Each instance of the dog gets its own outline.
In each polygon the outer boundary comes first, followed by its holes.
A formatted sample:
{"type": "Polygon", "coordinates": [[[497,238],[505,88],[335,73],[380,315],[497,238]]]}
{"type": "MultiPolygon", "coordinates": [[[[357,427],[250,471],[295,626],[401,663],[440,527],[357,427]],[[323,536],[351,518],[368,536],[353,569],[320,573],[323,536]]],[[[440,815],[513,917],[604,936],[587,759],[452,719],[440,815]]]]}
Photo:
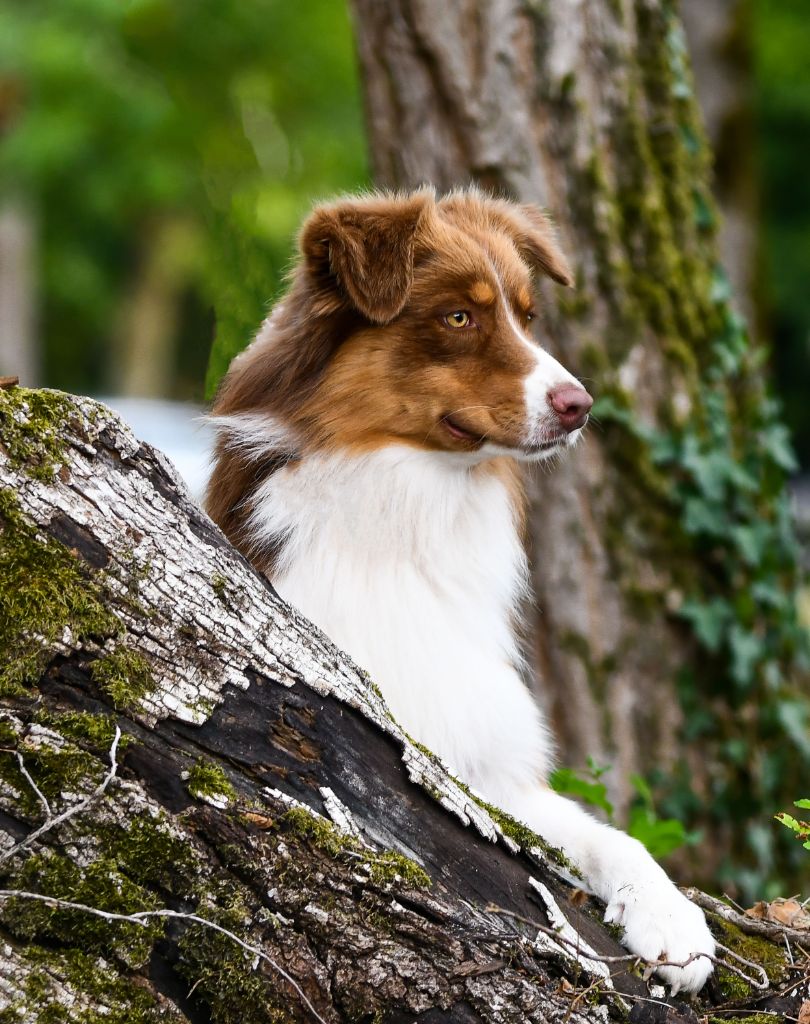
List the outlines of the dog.
{"type": "Polygon", "coordinates": [[[571,286],[572,274],[543,211],[467,189],[439,197],[428,188],[409,194],[375,194],[316,206],[299,233],[300,256],[288,290],[247,349],[234,359],[212,409],[218,437],[206,509],[240,551],[271,579],[276,589],[368,670],[401,727],[444,759],[471,787],[562,850],[583,876],[584,886],[606,904],[605,921],[621,925],[628,950],[651,961],[692,962],[658,969],[673,991],[699,991],[711,972],[715,945],[701,910],[688,901],[638,841],[599,821],[547,785],[554,749],[541,711],[522,680],[517,625],[529,578],[523,544],[524,501],[519,463],[546,460],[577,443],[593,402],[582,384],[532,338],[535,275],[571,286]]]}

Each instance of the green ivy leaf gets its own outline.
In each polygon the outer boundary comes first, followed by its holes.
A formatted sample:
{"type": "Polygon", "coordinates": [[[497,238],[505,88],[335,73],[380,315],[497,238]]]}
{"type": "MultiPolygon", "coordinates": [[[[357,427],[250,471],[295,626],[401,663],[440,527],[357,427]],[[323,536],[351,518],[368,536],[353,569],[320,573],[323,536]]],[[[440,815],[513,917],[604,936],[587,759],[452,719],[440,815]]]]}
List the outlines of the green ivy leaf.
{"type": "Polygon", "coordinates": [[[690,621],[700,643],[707,649],[713,653],[719,651],[728,627],[733,620],[733,611],[730,603],[720,597],[707,602],[702,602],[691,599],[684,602],[679,611],[680,616],[690,621]]]}
{"type": "Polygon", "coordinates": [[[551,787],[558,792],[577,797],[589,805],[599,808],[605,811],[610,818],[613,814],[613,806],[607,798],[607,790],[605,784],[598,782],[592,782],[582,778],[574,770],[567,768],[559,768],[552,773],[549,780],[551,787]]]}

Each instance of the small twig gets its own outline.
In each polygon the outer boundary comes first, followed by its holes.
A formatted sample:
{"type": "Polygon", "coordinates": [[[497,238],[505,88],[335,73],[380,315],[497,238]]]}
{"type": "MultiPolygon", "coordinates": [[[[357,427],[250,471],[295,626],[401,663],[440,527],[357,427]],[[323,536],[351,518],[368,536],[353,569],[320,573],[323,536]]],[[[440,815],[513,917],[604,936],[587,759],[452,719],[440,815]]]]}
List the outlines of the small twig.
{"type": "Polygon", "coordinates": [[[46,821],[52,818],[53,814],[49,802],[37,785],[25,766],[24,760],[21,753],[17,749],[16,756],[20,771],[35,793],[46,813],[46,821]]]}
{"type": "Polygon", "coordinates": [[[116,774],[118,766],[116,756],[121,733],[120,727],[116,724],[114,737],[109,752],[110,768],[101,783],[83,800],[55,816],[51,812],[50,806],[45,798],[30,776],[26,769],[22,766],[23,773],[47,810],[46,821],[24,839],[11,848],[0,855],[0,864],[28,848],[42,836],[66,821],[80,814],[92,803],[104,793],[116,774]]]}
{"type": "Polygon", "coordinates": [[[84,912],[114,922],[129,923],[145,927],[150,919],[165,918],[189,921],[210,929],[228,937],[247,952],[264,961],[295,989],[305,1006],[321,1024],[327,1024],[314,1007],[295,979],[261,949],[245,941],[231,931],[216,923],[194,914],[167,909],[140,911],[129,914],[125,914],[101,910],[87,905],[42,894],[19,890],[0,890],[0,899],[16,898],[36,900],[54,908],[84,912]]]}
{"type": "Polygon", "coordinates": [[[808,932],[774,922],[748,916],[743,913],[739,913],[720,900],[694,888],[690,888],[684,891],[688,898],[697,905],[704,909],[721,917],[747,934],[764,937],[776,942],[781,942],[784,935],[793,943],[808,942],[808,932]]]}
{"type": "MultiPolygon", "coordinates": [[[[757,980],[726,960],[707,953],[697,952],[691,954],[684,961],[657,960],[653,961],[634,954],[627,954],[619,956],[607,956],[591,952],[585,954],[587,959],[605,963],[638,963],[657,970],[662,967],[684,968],[698,959],[705,958],[735,974],[760,991],[764,991],[770,988],[770,981],[763,968],[718,944],[718,948],[722,949],[734,958],[759,972],[762,980],[757,980]]],[[[578,943],[564,936],[555,930],[517,913],[489,904],[487,911],[509,917],[520,921],[574,950],[576,955],[578,951],[578,943]]]]}
{"type": "MultiPolygon", "coordinates": [[[[716,942],[716,947],[721,950],[728,956],[745,965],[759,972],[765,983],[758,985],[752,979],[748,979],[762,991],[770,987],[770,980],[766,972],[762,966],[754,962],[743,957],[738,953],[723,944],[716,942]]],[[[718,958],[715,962],[722,963],[726,970],[734,970],[733,965],[718,958]]],[[[740,972],[741,978],[746,976],[740,972]]]]}

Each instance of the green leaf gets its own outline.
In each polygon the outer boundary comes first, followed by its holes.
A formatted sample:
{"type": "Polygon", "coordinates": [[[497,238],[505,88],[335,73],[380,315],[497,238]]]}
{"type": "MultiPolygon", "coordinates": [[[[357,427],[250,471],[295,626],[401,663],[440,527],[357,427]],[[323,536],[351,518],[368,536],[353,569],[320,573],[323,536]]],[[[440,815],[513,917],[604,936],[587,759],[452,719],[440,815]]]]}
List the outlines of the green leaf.
{"type": "Polygon", "coordinates": [[[558,792],[577,797],[588,805],[603,809],[610,818],[613,813],[613,806],[607,798],[607,790],[605,785],[599,782],[593,782],[579,776],[574,770],[567,768],[560,768],[553,772],[549,780],[551,787],[558,792]]]}
{"type": "Polygon", "coordinates": [[[793,802],[795,806],[801,809],[810,809],[810,799],[801,799],[793,802]]]}
{"type": "Polygon", "coordinates": [[[690,621],[697,637],[701,644],[712,653],[716,653],[721,647],[729,625],[733,620],[733,609],[728,602],[719,597],[707,602],[702,602],[692,599],[685,601],[679,611],[680,616],[690,621]]]}
{"type": "Polygon", "coordinates": [[[776,820],[778,821],[786,827],[797,833],[801,831],[801,826],[797,819],[786,812],[780,812],[775,815],[776,820]]]}
{"type": "Polygon", "coordinates": [[[747,687],[753,680],[757,664],[762,658],[765,652],[765,645],[762,638],[735,623],[729,633],[729,642],[731,654],[731,672],[733,680],[740,686],[747,687]]]}

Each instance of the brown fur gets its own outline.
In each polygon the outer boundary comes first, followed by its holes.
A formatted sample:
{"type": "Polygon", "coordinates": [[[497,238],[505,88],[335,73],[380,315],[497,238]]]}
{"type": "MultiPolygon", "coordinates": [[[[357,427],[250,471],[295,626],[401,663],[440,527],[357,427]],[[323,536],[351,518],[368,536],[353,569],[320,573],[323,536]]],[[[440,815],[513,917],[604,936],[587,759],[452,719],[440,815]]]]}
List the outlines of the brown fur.
{"type": "MultiPolygon", "coordinates": [[[[347,199],[317,207],[304,225],[299,238],[301,258],[281,305],[250,348],[235,359],[215,402],[214,415],[263,411],[289,426],[296,439],[296,455],[331,448],[369,450],[395,442],[433,450],[463,451],[479,448],[485,438],[511,447],[518,443],[525,414],[521,384],[532,359],[508,327],[500,284],[514,316],[525,328],[532,313],[532,272],[538,270],[568,285],[572,275],[542,211],[469,191],[437,199],[429,189],[403,196],[385,195],[347,199]],[[451,327],[444,318],[462,309],[472,317],[470,327],[451,327]],[[446,417],[470,436],[456,437],[447,426],[446,417]]],[[[221,438],[207,498],[208,511],[238,547],[251,556],[244,527],[252,495],[259,483],[293,453],[281,451],[257,460],[236,452],[221,438]]],[[[475,471],[503,475],[518,509],[522,507],[517,472],[511,459],[483,462],[475,471]]]]}

